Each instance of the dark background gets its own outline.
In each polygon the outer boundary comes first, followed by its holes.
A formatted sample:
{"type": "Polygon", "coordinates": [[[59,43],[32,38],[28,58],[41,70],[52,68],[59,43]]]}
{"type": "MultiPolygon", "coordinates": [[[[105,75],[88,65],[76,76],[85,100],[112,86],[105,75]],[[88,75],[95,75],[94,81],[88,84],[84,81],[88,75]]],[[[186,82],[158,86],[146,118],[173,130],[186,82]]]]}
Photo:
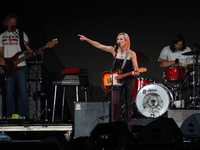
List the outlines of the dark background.
{"type": "MultiPolygon", "coordinates": [[[[50,72],[55,72],[59,73],[61,80],[63,76],[60,72],[64,69],[77,68],[82,68],[87,69],[90,74],[90,83],[94,86],[91,100],[101,101],[105,95],[101,88],[101,76],[103,72],[109,70],[112,62],[112,55],[110,54],[95,48],[86,42],[81,42],[79,39],[78,34],[82,34],[87,37],[106,45],[116,45],[116,36],[122,31],[129,34],[131,41],[131,49],[139,51],[145,54],[149,59],[148,63],[139,63],[139,67],[147,67],[147,73],[141,73],[140,77],[146,78],[154,80],[158,83],[161,81],[163,69],[159,68],[158,57],[162,48],[167,45],[169,45],[173,36],[177,33],[182,33],[185,35],[186,43],[192,49],[194,49],[193,43],[200,44],[200,0],[132,0],[128,1],[124,0],[81,0],[65,1],[61,1],[30,1],[2,2],[0,20],[2,21],[7,14],[11,12],[16,14],[19,18],[19,27],[23,29],[28,35],[32,48],[37,49],[57,37],[59,44],[52,48],[44,50],[44,67],[50,72]]],[[[2,33],[5,29],[2,25],[0,30],[2,33]]]]}

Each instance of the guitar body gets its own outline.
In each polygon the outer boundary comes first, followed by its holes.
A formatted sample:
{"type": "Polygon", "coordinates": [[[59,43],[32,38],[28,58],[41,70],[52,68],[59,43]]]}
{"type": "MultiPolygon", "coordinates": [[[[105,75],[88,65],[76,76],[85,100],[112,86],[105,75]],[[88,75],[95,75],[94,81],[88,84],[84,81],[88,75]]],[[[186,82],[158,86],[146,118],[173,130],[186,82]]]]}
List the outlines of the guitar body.
{"type": "Polygon", "coordinates": [[[111,85],[113,84],[115,86],[121,86],[121,83],[118,81],[121,79],[128,76],[133,75],[138,75],[138,72],[146,72],[147,70],[147,68],[138,68],[138,71],[135,72],[135,71],[128,72],[123,74],[120,74],[120,72],[117,68],[113,73],[113,83],[111,79],[112,77],[112,73],[108,72],[104,72],[102,75],[102,87],[105,92],[109,91],[110,89],[111,91],[111,85]]]}
{"type": "MultiPolygon", "coordinates": [[[[31,57],[33,52],[26,55],[20,58],[19,59],[19,55],[23,54],[23,52],[20,52],[16,53],[13,57],[9,58],[5,58],[5,61],[6,65],[4,66],[5,65],[0,65],[0,74],[4,77],[8,78],[8,77],[12,76],[12,75],[16,70],[20,70],[22,68],[20,67],[16,67],[17,65],[18,64],[23,61],[30,57],[31,57]]],[[[57,39],[52,40],[51,42],[49,42],[44,46],[35,51],[36,52],[42,51],[43,50],[47,48],[51,48],[55,45],[59,43],[58,42],[57,39]]]]}
{"type": "Polygon", "coordinates": [[[18,59],[19,55],[23,54],[21,53],[23,52],[20,52],[16,53],[13,57],[9,58],[5,58],[5,61],[6,65],[4,66],[5,65],[0,65],[0,73],[3,77],[7,78],[11,76],[12,76],[12,75],[16,70],[20,70],[22,68],[20,67],[16,67],[16,64],[15,66],[13,61],[18,59]]]}
{"type": "MultiPolygon", "coordinates": [[[[112,74],[113,73],[111,73],[107,71],[103,73],[102,76],[102,87],[105,92],[109,92],[107,91],[111,90],[112,80],[111,81],[112,74]]],[[[114,80],[113,81],[113,85],[114,85],[118,84],[118,80],[115,80],[115,77],[118,76],[118,75],[120,72],[118,69],[114,71],[113,74],[114,80]]]]}

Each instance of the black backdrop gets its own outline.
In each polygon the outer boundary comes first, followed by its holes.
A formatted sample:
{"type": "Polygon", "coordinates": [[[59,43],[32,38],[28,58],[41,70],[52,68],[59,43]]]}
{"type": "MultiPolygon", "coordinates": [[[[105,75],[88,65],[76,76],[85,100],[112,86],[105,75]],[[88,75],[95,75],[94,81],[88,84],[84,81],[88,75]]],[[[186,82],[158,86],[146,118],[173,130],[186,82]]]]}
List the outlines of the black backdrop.
{"type": "MultiPolygon", "coordinates": [[[[8,2],[2,2],[0,19],[2,22],[7,13],[14,12],[19,18],[19,27],[23,29],[28,35],[32,46],[35,50],[54,38],[58,38],[59,44],[51,49],[46,49],[44,56],[44,64],[46,69],[50,72],[58,72],[61,78],[63,77],[61,73],[61,69],[80,68],[87,69],[92,79],[91,83],[94,87],[93,99],[98,101],[104,99],[104,94],[101,88],[101,76],[103,72],[109,70],[112,62],[112,58],[111,54],[104,52],[93,47],[85,42],[81,42],[76,34],[82,34],[92,39],[107,45],[116,45],[116,37],[119,32],[123,31],[129,34],[131,41],[131,50],[137,50],[145,54],[149,59],[149,63],[139,63],[139,67],[147,67],[148,71],[145,73],[141,73],[140,77],[152,79],[159,83],[161,80],[163,69],[158,67],[158,63],[157,59],[162,48],[170,43],[173,36],[177,33],[184,33],[186,40],[186,44],[192,48],[194,48],[193,43],[200,43],[200,25],[199,21],[200,17],[200,0],[166,0],[155,0],[151,1],[143,0],[132,0],[128,1],[124,0],[81,0],[65,1],[18,1],[14,3],[8,2]]],[[[6,29],[1,26],[0,31],[2,32],[6,29]]]]}

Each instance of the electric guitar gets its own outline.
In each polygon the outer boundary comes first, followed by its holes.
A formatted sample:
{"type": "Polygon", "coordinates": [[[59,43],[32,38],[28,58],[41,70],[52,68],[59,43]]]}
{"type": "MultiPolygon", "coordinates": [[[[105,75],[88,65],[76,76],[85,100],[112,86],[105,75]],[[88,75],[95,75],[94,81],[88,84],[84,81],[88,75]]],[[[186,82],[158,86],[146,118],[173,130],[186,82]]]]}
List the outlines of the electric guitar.
{"type": "MultiPolygon", "coordinates": [[[[24,56],[20,58],[19,57],[18,59],[19,55],[23,54],[23,52],[19,52],[17,53],[12,57],[8,58],[4,58],[5,60],[6,65],[0,65],[0,73],[3,77],[7,78],[11,76],[12,76],[12,75],[16,70],[20,70],[21,68],[22,67],[17,67],[17,63],[18,64],[23,61],[27,59],[32,56],[34,52],[27,54],[24,56]]],[[[50,42],[46,43],[46,45],[36,50],[36,52],[42,51],[43,50],[47,48],[51,48],[55,45],[59,43],[58,42],[57,39],[55,39],[50,42]]]]}
{"type": "MultiPolygon", "coordinates": [[[[121,79],[128,76],[136,74],[139,72],[146,72],[147,70],[147,68],[139,68],[137,72],[133,71],[123,74],[120,74],[120,70],[118,70],[118,69],[113,72],[113,85],[117,86],[121,86],[121,83],[118,81],[121,79]]],[[[108,72],[104,72],[102,75],[102,87],[105,92],[107,92],[107,91],[111,90],[112,80],[112,73],[108,72]]]]}

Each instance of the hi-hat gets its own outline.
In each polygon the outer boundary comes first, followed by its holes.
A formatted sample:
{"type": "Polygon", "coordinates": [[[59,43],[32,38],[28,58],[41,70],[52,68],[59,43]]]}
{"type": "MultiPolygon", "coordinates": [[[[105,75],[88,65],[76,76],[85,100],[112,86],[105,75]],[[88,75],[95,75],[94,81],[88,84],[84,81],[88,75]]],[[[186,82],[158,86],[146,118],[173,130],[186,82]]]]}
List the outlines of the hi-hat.
{"type": "Polygon", "coordinates": [[[136,50],[134,50],[137,56],[137,61],[143,63],[145,63],[149,61],[148,57],[144,54],[136,50]]]}

